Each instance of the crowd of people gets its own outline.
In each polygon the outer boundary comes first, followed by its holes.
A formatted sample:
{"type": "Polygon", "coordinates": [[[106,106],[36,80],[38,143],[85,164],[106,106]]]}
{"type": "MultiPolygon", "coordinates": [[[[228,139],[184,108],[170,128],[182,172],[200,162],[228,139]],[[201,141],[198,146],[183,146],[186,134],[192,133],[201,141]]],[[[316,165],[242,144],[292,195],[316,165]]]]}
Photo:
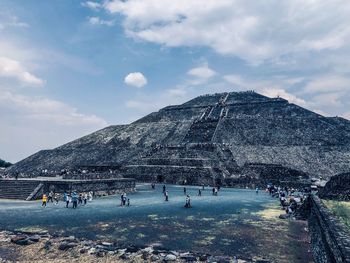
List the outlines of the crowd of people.
{"type": "MultiPolygon", "coordinates": [[[[295,189],[286,187],[280,187],[270,184],[266,187],[266,191],[273,197],[279,198],[281,207],[285,210],[288,215],[290,215],[294,213],[300,203],[302,203],[305,197],[305,191],[298,192],[297,193],[295,189]]],[[[80,205],[87,205],[87,202],[92,202],[94,194],[92,191],[88,192],[78,193],[74,191],[70,193],[64,192],[62,197],[59,193],[55,193],[51,191],[47,194],[43,194],[42,199],[42,206],[46,207],[48,203],[53,203],[58,206],[59,201],[63,199],[66,208],[69,208],[70,204],[75,209],[80,205]]],[[[185,198],[185,208],[192,208],[191,197],[186,186],[184,186],[183,191],[185,198]]],[[[120,206],[130,206],[130,199],[124,191],[120,196],[120,206]]],[[[169,202],[169,192],[165,183],[162,187],[162,192],[164,197],[164,201],[169,202]]],[[[211,188],[212,195],[217,197],[220,190],[220,186],[216,186],[211,188]]],[[[206,189],[204,185],[197,189],[199,190],[197,196],[202,196],[202,192],[206,189]]],[[[156,184],[152,182],[151,186],[152,190],[156,190],[156,184]]],[[[260,189],[256,186],[255,192],[258,194],[260,189]]]]}
{"type": "Polygon", "coordinates": [[[42,199],[42,207],[46,207],[48,203],[53,203],[58,206],[59,201],[62,200],[66,205],[67,209],[71,203],[73,205],[71,206],[75,209],[80,205],[86,205],[88,201],[92,201],[93,197],[93,192],[91,191],[87,193],[86,192],[77,194],[76,190],[70,193],[64,192],[62,198],[63,199],[61,199],[61,195],[59,193],[55,193],[51,191],[47,194],[43,194],[42,199]]]}
{"type": "Polygon", "coordinates": [[[302,204],[306,197],[307,191],[308,193],[307,189],[297,190],[293,188],[276,186],[269,184],[268,186],[267,184],[266,192],[268,192],[272,197],[279,198],[280,204],[283,209],[286,213],[288,217],[292,216],[295,212],[300,204],[302,204]]]}

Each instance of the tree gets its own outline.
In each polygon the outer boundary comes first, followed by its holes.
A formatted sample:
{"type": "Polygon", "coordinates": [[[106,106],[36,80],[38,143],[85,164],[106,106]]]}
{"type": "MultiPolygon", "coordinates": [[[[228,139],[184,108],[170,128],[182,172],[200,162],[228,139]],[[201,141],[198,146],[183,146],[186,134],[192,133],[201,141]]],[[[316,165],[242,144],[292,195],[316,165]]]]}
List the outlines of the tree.
{"type": "Polygon", "coordinates": [[[1,159],[0,160],[0,167],[2,167],[6,168],[12,165],[10,162],[7,162],[1,159]]]}

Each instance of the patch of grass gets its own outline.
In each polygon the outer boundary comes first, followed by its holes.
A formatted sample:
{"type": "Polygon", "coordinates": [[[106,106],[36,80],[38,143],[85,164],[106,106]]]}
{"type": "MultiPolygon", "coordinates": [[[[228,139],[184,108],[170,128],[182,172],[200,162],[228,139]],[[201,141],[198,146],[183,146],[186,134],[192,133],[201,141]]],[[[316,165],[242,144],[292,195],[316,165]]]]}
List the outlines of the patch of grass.
{"type": "Polygon", "coordinates": [[[328,208],[329,208],[331,212],[335,215],[350,229],[350,202],[327,200],[323,200],[323,201],[328,208]]]}

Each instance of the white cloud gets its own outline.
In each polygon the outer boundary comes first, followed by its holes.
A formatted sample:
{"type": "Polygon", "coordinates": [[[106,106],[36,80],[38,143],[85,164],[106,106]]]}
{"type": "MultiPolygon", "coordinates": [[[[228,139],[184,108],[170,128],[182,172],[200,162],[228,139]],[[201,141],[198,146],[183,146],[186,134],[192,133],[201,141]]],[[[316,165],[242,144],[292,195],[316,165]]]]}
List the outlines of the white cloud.
{"type": "Polygon", "coordinates": [[[332,75],[328,75],[324,76],[318,76],[310,81],[304,88],[302,92],[315,94],[316,93],[324,93],[342,91],[350,91],[350,79],[342,76],[332,75]]]}
{"type": "Polygon", "coordinates": [[[3,77],[14,78],[20,81],[22,84],[35,86],[39,86],[39,87],[44,85],[45,81],[34,75],[26,70],[25,68],[19,61],[15,60],[5,57],[0,57],[0,77],[3,77]]]}
{"type": "Polygon", "coordinates": [[[101,19],[98,17],[89,17],[88,20],[91,25],[100,25],[113,26],[115,22],[114,20],[105,20],[101,19]]]}
{"type": "Polygon", "coordinates": [[[348,112],[346,112],[341,115],[342,117],[347,119],[350,120],[350,111],[348,112]]]}
{"type": "Polygon", "coordinates": [[[101,3],[92,1],[85,1],[87,2],[83,2],[82,5],[83,6],[91,9],[95,11],[99,10],[101,9],[103,5],[101,3]]]}
{"type": "Polygon", "coordinates": [[[5,12],[1,12],[0,10],[0,30],[2,30],[6,28],[14,27],[21,28],[26,28],[30,26],[28,24],[21,21],[15,16],[5,12]]]}
{"type": "Polygon", "coordinates": [[[307,106],[307,102],[304,100],[292,94],[281,88],[265,88],[260,91],[262,95],[273,98],[277,97],[281,97],[287,100],[291,103],[298,104],[296,105],[303,106],[307,106]]]}
{"type": "Polygon", "coordinates": [[[170,96],[177,97],[183,97],[187,95],[187,91],[185,89],[181,88],[176,88],[172,89],[168,89],[167,91],[170,96]]]}
{"type": "Polygon", "coordinates": [[[202,65],[204,66],[197,67],[192,69],[187,72],[188,75],[193,76],[198,78],[202,78],[207,79],[213,77],[216,73],[216,72],[208,67],[208,65],[202,65]]]}
{"type": "Polygon", "coordinates": [[[278,77],[269,79],[255,80],[246,79],[239,75],[233,74],[231,75],[225,75],[223,78],[228,82],[236,86],[241,90],[254,90],[268,97],[274,98],[275,97],[281,97],[288,100],[291,103],[297,104],[297,105],[305,107],[310,106],[304,99],[300,98],[286,90],[292,85],[302,80],[302,78],[298,78],[278,77]]]}
{"type": "Polygon", "coordinates": [[[140,72],[132,72],[134,73],[130,73],[125,77],[124,81],[127,85],[132,86],[139,88],[140,88],[146,85],[148,81],[147,80],[145,76],[140,72]]]}
{"type": "Polygon", "coordinates": [[[325,1],[313,0],[270,0],[262,2],[242,0],[208,0],[202,5],[196,0],[183,0],[179,1],[167,0],[151,0],[147,1],[135,0],[124,1],[116,0],[110,0],[103,6],[111,13],[123,15],[125,32],[131,37],[171,47],[184,46],[203,46],[213,48],[217,53],[234,55],[253,63],[293,53],[313,51],[334,50],[344,47],[350,40],[350,30],[348,26],[350,22],[350,2],[346,0],[325,1]]]}
{"type": "Polygon", "coordinates": [[[152,111],[157,109],[157,105],[155,105],[155,103],[143,101],[133,100],[129,100],[126,102],[126,106],[127,108],[136,109],[145,112],[152,111]]]}
{"type": "Polygon", "coordinates": [[[6,110],[10,110],[17,115],[29,120],[34,120],[48,122],[48,124],[54,123],[61,126],[69,126],[90,125],[99,127],[103,127],[107,124],[104,120],[94,115],[87,115],[79,113],[76,108],[74,108],[60,101],[50,99],[43,97],[39,97],[35,98],[13,93],[9,91],[0,91],[0,107],[6,110]]]}
{"type": "Polygon", "coordinates": [[[77,109],[59,101],[43,97],[35,97],[20,95],[11,91],[7,91],[2,87],[0,91],[0,123],[3,123],[0,130],[0,155],[9,160],[15,162],[32,154],[37,151],[44,149],[53,148],[90,133],[106,126],[107,122],[99,117],[92,114],[86,114],[80,113],[77,109]]]}

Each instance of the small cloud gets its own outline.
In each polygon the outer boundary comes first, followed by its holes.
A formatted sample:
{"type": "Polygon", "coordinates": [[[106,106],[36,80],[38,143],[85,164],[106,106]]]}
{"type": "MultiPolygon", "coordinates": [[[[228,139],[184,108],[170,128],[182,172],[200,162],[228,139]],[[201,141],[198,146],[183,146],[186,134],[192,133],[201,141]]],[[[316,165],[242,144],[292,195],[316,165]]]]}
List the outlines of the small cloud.
{"type": "Polygon", "coordinates": [[[125,84],[139,88],[140,88],[146,85],[148,81],[147,80],[145,76],[140,72],[132,72],[134,73],[129,73],[125,78],[124,80],[125,84]]]}
{"type": "Polygon", "coordinates": [[[349,78],[347,78],[340,76],[333,76],[329,75],[327,76],[320,76],[315,79],[311,80],[303,89],[304,93],[308,93],[312,94],[333,92],[342,91],[349,91],[349,78]]]}
{"type": "Polygon", "coordinates": [[[105,20],[101,19],[98,17],[90,17],[89,16],[88,21],[91,25],[100,25],[113,26],[115,22],[114,20],[105,20]]]}
{"type": "Polygon", "coordinates": [[[170,96],[179,97],[183,97],[187,95],[187,91],[183,89],[175,88],[173,89],[169,89],[168,92],[170,96]]]}
{"type": "Polygon", "coordinates": [[[216,72],[208,67],[208,65],[202,65],[204,66],[197,67],[192,69],[187,72],[188,75],[199,78],[204,79],[208,79],[216,75],[216,72]]]}
{"type": "Polygon", "coordinates": [[[341,117],[345,118],[349,120],[350,120],[350,112],[346,112],[342,114],[341,117]]]}
{"type": "Polygon", "coordinates": [[[5,77],[14,78],[18,80],[22,83],[26,85],[37,86],[39,87],[44,85],[45,81],[30,73],[29,73],[19,61],[4,57],[0,57],[0,77],[5,77]]]}
{"type": "Polygon", "coordinates": [[[143,101],[130,100],[126,102],[126,106],[127,108],[136,109],[142,111],[151,111],[157,109],[157,106],[153,103],[151,103],[143,101]]]}
{"type": "Polygon", "coordinates": [[[31,97],[13,93],[9,91],[0,91],[0,105],[2,108],[12,110],[15,116],[30,120],[31,121],[39,121],[62,126],[89,126],[99,128],[107,125],[106,121],[94,115],[88,115],[77,112],[77,109],[68,105],[63,102],[42,97],[31,97]]]}
{"type": "Polygon", "coordinates": [[[23,22],[18,19],[19,18],[10,14],[0,12],[0,30],[4,29],[8,27],[26,28],[30,26],[28,24],[23,22]]]}
{"type": "Polygon", "coordinates": [[[266,96],[271,98],[276,97],[281,97],[287,100],[292,103],[294,103],[300,106],[305,106],[307,105],[306,101],[300,98],[299,98],[292,94],[282,89],[276,88],[266,88],[262,90],[261,89],[261,93],[266,96]]]}
{"type": "Polygon", "coordinates": [[[85,1],[87,2],[83,2],[81,5],[95,11],[97,11],[101,9],[103,7],[101,3],[96,2],[92,1],[85,1]]]}
{"type": "Polygon", "coordinates": [[[226,81],[231,84],[244,88],[248,85],[247,84],[245,80],[239,75],[232,74],[230,75],[226,75],[223,77],[225,81],[226,81]]]}

